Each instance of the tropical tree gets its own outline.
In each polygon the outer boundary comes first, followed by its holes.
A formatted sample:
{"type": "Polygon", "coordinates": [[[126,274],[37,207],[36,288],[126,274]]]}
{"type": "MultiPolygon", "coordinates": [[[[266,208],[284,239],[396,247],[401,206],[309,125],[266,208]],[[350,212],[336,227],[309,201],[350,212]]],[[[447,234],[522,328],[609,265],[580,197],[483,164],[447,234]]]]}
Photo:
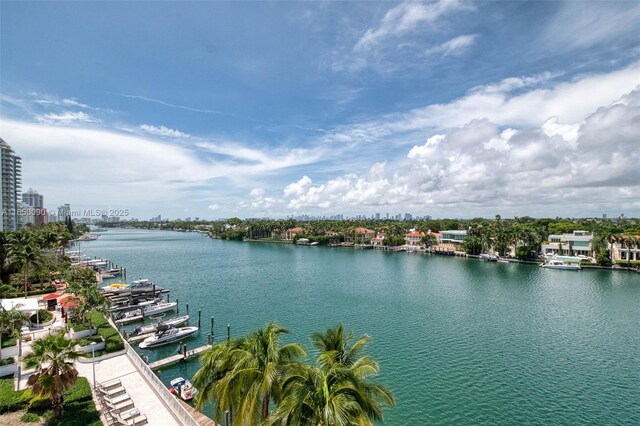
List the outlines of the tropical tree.
{"type": "MultiPolygon", "coordinates": [[[[265,328],[257,330],[247,337],[228,342],[221,347],[217,346],[209,350],[201,357],[202,367],[193,378],[197,386],[202,386],[204,390],[203,395],[195,402],[201,406],[208,398],[215,398],[218,408],[231,411],[237,423],[241,425],[252,425],[265,420],[269,414],[269,405],[272,401],[278,403],[281,398],[281,383],[286,369],[297,364],[298,359],[306,356],[306,352],[300,344],[295,343],[284,345],[280,345],[280,336],[289,331],[275,323],[269,323],[265,328]]],[[[218,419],[222,411],[216,410],[218,419]]]]}
{"type": "Polygon", "coordinates": [[[28,286],[28,277],[30,267],[39,265],[42,259],[42,252],[39,246],[37,246],[30,235],[26,233],[21,232],[13,234],[9,239],[8,252],[10,261],[18,265],[22,268],[24,275],[24,283],[25,297],[26,297],[28,286]]]}
{"type": "Polygon", "coordinates": [[[8,338],[10,337],[20,330],[27,318],[27,315],[17,310],[15,306],[11,310],[6,310],[0,306],[0,360],[2,360],[2,341],[3,337],[8,338]]]}
{"type": "Polygon", "coordinates": [[[105,296],[94,284],[88,284],[80,287],[76,294],[76,299],[78,303],[77,307],[74,311],[81,317],[83,323],[87,321],[88,318],[89,327],[92,329],[91,312],[99,312],[104,314],[108,314],[108,309],[110,305],[110,301],[105,296]]]}
{"type": "Polygon", "coordinates": [[[63,394],[74,385],[78,376],[78,372],[73,366],[73,361],[83,354],[75,350],[76,341],[65,337],[63,333],[59,333],[34,341],[32,347],[33,352],[23,358],[28,369],[37,368],[36,373],[29,377],[27,384],[32,387],[32,393],[35,397],[50,397],[55,417],[63,415],[63,394]]]}
{"type": "Polygon", "coordinates": [[[369,336],[362,336],[354,340],[352,332],[345,335],[343,326],[339,324],[323,333],[312,334],[312,343],[319,352],[315,365],[289,369],[283,384],[284,397],[266,423],[270,425],[295,425],[300,424],[322,426],[338,426],[373,425],[373,421],[381,421],[383,417],[382,409],[384,405],[393,406],[395,402],[393,394],[382,386],[371,382],[367,379],[378,374],[380,366],[369,356],[361,356],[361,352],[369,342],[369,336]]]}

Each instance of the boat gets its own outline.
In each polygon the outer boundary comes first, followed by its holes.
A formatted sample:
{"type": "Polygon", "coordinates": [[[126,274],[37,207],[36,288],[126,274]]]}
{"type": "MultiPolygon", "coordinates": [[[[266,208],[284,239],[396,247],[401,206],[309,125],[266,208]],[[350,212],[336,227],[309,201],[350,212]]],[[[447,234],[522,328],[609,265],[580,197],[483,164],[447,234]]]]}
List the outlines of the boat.
{"type": "Polygon", "coordinates": [[[139,347],[142,349],[151,348],[171,343],[189,336],[197,332],[200,328],[192,326],[178,328],[174,328],[170,326],[159,326],[157,331],[154,336],[149,337],[140,343],[139,347]]]}
{"type": "Polygon", "coordinates": [[[498,260],[498,256],[494,254],[490,254],[484,253],[479,256],[479,257],[481,260],[488,261],[494,261],[494,262],[498,260]]]}
{"type": "Polygon", "coordinates": [[[551,259],[546,262],[540,265],[541,267],[546,268],[552,269],[571,270],[580,270],[582,266],[578,263],[567,262],[567,261],[556,259],[551,259]]]}
{"type": "Polygon", "coordinates": [[[177,302],[162,302],[152,305],[144,306],[142,314],[147,317],[155,316],[157,314],[171,310],[172,310],[177,306],[177,302]]]}
{"type": "Polygon", "coordinates": [[[181,377],[179,377],[170,381],[171,388],[172,392],[176,394],[185,401],[189,401],[198,393],[198,389],[192,386],[190,381],[181,377]]]}
{"type": "Polygon", "coordinates": [[[153,320],[164,318],[165,314],[163,311],[162,313],[160,313],[149,315],[149,318],[153,320]]]}
{"type": "Polygon", "coordinates": [[[115,324],[124,324],[137,321],[141,321],[144,318],[142,314],[141,309],[137,309],[125,312],[120,312],[116,317],[115,324]]]}
{"type": "Polygon", "coordinates": [[[189,319],[189,315],[183,315],[185,316],[175,317],[167,320],[152,324],[141,326],[138,327],[131,332],[130,336],[134,336],[151,333],[157,331],[159,326],[162,325],[178,326],[186,323],[189,319]]]}
{"type": "Polygon", "coordinates": [[[117,291],[126,289],[129,285],[125,283],[121,282],[117,282],[119,283],[113,283],[109,285],[102,287],[101,288],[102,291],[109,292],[117,291]]]}

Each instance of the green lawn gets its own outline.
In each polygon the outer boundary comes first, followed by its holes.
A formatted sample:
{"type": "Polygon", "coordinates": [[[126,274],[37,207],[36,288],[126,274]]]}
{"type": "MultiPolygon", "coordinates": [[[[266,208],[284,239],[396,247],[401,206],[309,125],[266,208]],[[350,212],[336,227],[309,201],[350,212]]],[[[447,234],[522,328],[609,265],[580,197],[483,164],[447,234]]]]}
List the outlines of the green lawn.
{"type": "Polygon", "coordinates": [[[93,401],[89,382],[86,378],[80,377],[72,388],[63,395],[64,410],[63,417],[53,418],[49,400],[44,399],[32,398],[30,389],[19,391],[14,391],[13,379],[0,379],[0,414],[21,410],[27,408],[29,412],[46,419],[48,425],[57,426],[101,426],[100,417],[93,401]]]}
{"type": "MultiPolygon", "coordinates": [[[[96,312],[91,312],[91,320],[92,326],[96,328],[98,333],[105,341],[105,350],[95,351],[95,356],[99,356],[108,353],[116,352],[124,349],[124,343],[117,330],[113,328],[103,314],[96,312]]],[[[85,330],[89,328],[88,323],[82,324],[75,324],[74,322],[73,327],[74,331],[85,330]]],[[[85,356],[91,357],[91,353],[90,353],[85,356]]]]}

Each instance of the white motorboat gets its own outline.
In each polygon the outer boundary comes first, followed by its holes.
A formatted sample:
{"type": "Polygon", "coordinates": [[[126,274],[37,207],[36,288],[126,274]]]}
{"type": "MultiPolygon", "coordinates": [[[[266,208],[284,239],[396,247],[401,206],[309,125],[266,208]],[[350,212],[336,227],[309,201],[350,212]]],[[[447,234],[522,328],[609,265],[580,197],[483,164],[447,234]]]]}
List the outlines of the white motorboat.
{"type": "Polygon", "coordinates": [[[175,302],[162,302],[155,304],[142,307],[143,313],[142,311],[143,316],[151,316],[174,309],[178,304],[175,302]]]}
{"type": "Polygon", "coordinates": [[[581,268],[580,264],[578,263],[567,262],[562,260],[552,259],[540,265],[541,267],[546,268],[552,269],[571,270],[580,270],[581,268]]]}
{"type": "Polygon", "coordinates": [[[179,377],[174,379],[170,381],[172,393],[176,393],[179,397],[185,401],[189,401],[198,393],[198,389],[192,386],[190,381],[181,377],[179,377]]]}
{"type": "Polygon", "coordinates": [[[157,331],[159,326],[162,325],[179,326],[185,323],[189,320],[188,314],[183,316],[171,318],[165,321],[158,322],[158,323],[140,326],[133,330],[133,331],[130,335],[131,337],[139,335],[152,333],[157,331]]]}
{"type": "Polygon", "coordinates": [[[139,346],[142,349],[157,347],[177,341],[187,337],[195,333],[199,330],[198,327],[191,326],[178,328],[173,328],[169,326],[159,326],[156,334],[144,340],[139,346]]]}

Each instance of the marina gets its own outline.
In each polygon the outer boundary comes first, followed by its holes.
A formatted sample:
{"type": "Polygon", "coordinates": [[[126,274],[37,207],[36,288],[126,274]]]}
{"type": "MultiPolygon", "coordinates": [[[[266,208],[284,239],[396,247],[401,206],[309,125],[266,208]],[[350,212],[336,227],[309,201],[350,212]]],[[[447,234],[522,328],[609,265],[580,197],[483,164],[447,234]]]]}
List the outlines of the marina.
{"type": "MultiPolygon", "coordinates": [[[[198,355],[213,341],[246,334],[274,319],[290,330],[287,341],[308,342],[308,335],[341,321],[357,334],[366,333],[372,337],[371,353],[381,365],[381,382],[395,393],[399,405],[385,413],[385,424],[412,424],[412,418],[428,418],[439,424],[455,416],[461,424],[476,424],[484,421],[500,425],[519,423],[539,424],[594,421],[612,423],[611,410],[616,410],[616,419],[635,419],[640,393],[620,366],[631,365],[638,355],[635,347],[623,344],[630,339],[640,339],[638,328],[625,326],[640,304],[640,287],[635,273],[594,270],[564,273],[526,264],[487,262],[455,256],[409,255],[385,251],[318,247],[311,250],[305,246],[253,244],[206,239],[192,233],[115,229],[92,243],[90,254],[126,264],[127,270],[161,284],[170,282],[171,298],[190,302],[190,311],[200,311],[207,320],[205,330],[187,341],[187,357],[176,353],[179,343],[141,351],[167,389],[176,376],[191,379],[198,368],[198,355]],[[589,376],[572,366],[592,357],[606,357],[612,364],[588,363],[589,376]],[[614,379],[627,390],[621,392],[606,385],[614,379]],[[589,328],[585,327],[584,311],[590,313],[589,328]],[[215,326],[209,330],[208,317],[216,317],[215,326]],[[523,389],[535,398],[520,399],[523,389]],[[512,376],[522,377],[519,386],[513,383],[512,376]]],[[[139,324],[124,325],[124,331],[133,331],[139,324]]],[[[186,313],[186,306],[178,303],[179,312],[186,313]]]]}

